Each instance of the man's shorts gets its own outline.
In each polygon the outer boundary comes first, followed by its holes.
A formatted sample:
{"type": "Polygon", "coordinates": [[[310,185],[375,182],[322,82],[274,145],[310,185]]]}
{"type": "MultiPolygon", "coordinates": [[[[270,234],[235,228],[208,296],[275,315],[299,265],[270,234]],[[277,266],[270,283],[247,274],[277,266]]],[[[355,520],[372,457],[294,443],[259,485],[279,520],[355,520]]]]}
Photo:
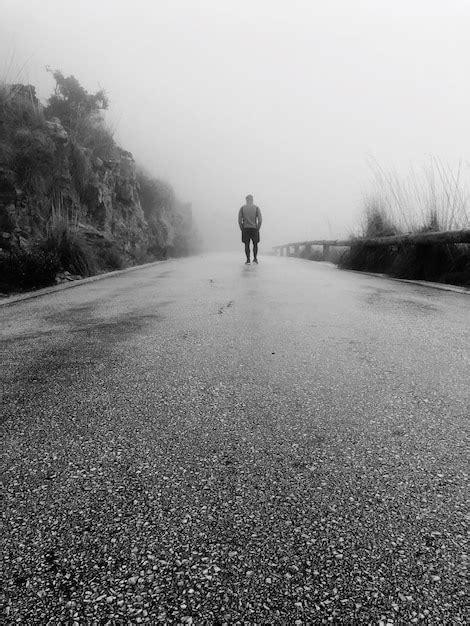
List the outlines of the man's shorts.
{"type": "Polygon", "coordinates": [[[260,239],[259,229],[255,228],[243,228],[242,231],[242,242],[245,244],[250,242],[250,240],[254,243],[259,243],[260,239]]]}

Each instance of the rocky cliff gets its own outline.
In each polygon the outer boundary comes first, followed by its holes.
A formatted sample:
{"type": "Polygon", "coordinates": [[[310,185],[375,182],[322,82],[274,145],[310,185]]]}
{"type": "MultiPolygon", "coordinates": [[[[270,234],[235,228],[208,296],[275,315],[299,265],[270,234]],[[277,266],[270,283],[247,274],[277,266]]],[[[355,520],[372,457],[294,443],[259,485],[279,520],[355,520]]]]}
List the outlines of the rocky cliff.
{"type": "MultiPolygon", "coordinates": [[[[99,115],[87,117],[87,132],[75,132],[40,103],[32,86],[13,85],[0,89],[0,248],[3,254],[26,249],[46,236],[53,217],[58,216],[85,239],[92,248],[104,244],[114,248],[114,258],[120,257],[120,264],[127,265],[159,258],[189,254],[195,250],[197,239],[192,220],[190,205],[179,201],[171,187],[138,169],[132,155],[115,144],[111,134],[106,129],[99,115]]],[[[112,268],[98,267],[98,271],[112,268]]]]}

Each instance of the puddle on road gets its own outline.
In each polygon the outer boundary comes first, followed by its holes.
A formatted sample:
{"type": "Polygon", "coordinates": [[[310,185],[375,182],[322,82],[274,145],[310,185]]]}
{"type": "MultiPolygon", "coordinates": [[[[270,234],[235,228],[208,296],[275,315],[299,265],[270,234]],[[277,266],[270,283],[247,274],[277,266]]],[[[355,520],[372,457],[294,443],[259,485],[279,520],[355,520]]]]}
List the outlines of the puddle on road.
{"type": "Polygon", "coordinates": [[[86,335],[92,336],[97,340],[122,342],[126,340],[132,335],[147,327],[163,322],[167,318],[160,314],[148,314],[146,315],[131,315],[123,317],[118,317],[114,319],[108,319],[90,320],[83,324],[68,329],[68,333],[74,336],[86,335]]]}
{"type": "Polygon", "coordinates": [[[105,327],[117,325],[121,323],[127,326],[132,323],[137,324],[140,319],[144,324],[150,320],[163,321],[166,317],[157,310],[172,304],[172,301],[160,301],[156,306],[157,311],[147,312],[141,312],[134,310],[125,312],[114,316],[110,314],[110,306],[102,309],[94,304],[81,305],[61,311],[55,311],[48,314],[44,315],[43,320],[59,329],[67,329],[73,332],[78,332],[85,327],[101,326],[105,327]]]}
{"type": "Polygon", "coordinates": [[[372,293],[368,293],[363,299],[363,303],[367,305],[368,308],[373,307],[380,309],[384,309],[388,311],[393,311],[397,313],[408,313],[431,314],[440,312],[440,308],[427,302],[423,302],[421,298],[417,299],[407,298],[400,294],[386,289],[374,288],[372,293]]]}
{"type": "Polygon", "coordinates": [[[411,300],[407,299],[408,300],[400,300],[400,304],[404,304],[408,307],[421,312],[439,312],[439,308],[433,305],[421,302],[415,300],[411,300]]]}

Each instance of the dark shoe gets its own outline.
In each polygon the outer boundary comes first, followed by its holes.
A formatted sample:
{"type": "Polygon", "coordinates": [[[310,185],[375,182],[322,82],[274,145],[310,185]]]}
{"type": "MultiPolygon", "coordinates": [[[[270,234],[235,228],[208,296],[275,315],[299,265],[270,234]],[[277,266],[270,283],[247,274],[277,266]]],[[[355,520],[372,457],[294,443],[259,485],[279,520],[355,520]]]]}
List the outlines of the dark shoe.
{"type": "Polygon", "coordinates": [[[254,263],[258,264],[258,261],[255,257],[253,260],[254,263]]]}
{"type": "Polygon", "coordinates": [[[248,258],[245,263],[246,264],[250,264],[250,260],[248,258]]]}

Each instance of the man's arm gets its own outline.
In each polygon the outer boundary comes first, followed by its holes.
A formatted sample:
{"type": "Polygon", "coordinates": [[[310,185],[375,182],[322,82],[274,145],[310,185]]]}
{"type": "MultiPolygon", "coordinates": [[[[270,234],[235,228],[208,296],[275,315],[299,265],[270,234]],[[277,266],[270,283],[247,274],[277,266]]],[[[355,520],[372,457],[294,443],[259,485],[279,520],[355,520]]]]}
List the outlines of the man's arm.
{"type": "Polygon", "coordinates": [[[243,207],[241,207],[239,211],[238,217],[238,221],[240,229],[244,228],[243,227],[243,207]]]}
{"type": "Polygon", "coordinates": [[[260,210],[258,206],[257,208],[257,228],[259,229],[261,228],[262,220],[262,215],[260,210]]]}

